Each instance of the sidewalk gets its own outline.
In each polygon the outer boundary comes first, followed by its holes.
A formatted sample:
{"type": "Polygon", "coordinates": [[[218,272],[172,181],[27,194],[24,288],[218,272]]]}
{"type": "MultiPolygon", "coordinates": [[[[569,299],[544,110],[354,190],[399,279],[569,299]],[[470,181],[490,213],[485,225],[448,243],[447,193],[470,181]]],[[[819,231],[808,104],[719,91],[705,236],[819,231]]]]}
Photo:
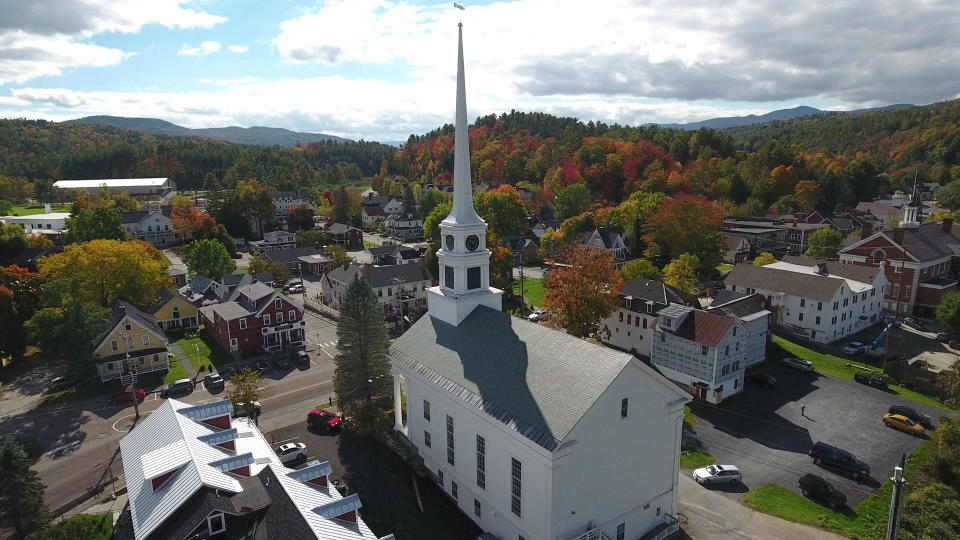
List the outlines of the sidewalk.
{"type": "Polygon", "coordinates": [[[688,519],[681,527],[692,538],[699,540],[726,540],[732,538],[738,538],[760,540],[805,540],[840,539],[844,537],[809,526],[788,521],[750,509],[718,492],[714,492],[696,483],[689,475],[689,470],[681,469],[679,481],[679,512],[688,519]]]}
{"type": "Polygon", "coordinates": [[[196,371],[191,362],[189,357],[181,346],[177,342],[173,341],[169,346],[170,350],[176,354],[182,365],[187,372],[190,378],[193,379],[196,377],[196,371]]]}

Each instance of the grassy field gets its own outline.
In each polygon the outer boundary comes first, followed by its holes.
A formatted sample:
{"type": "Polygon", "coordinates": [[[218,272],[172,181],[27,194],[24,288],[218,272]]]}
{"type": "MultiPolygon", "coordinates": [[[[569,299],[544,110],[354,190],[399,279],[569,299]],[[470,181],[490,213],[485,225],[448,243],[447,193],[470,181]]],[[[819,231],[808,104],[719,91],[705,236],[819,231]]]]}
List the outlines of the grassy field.
{"type": "Polygon", "coordinates": [[[233,361],[233,358],[222,350],[208,338],[182,338],[176,342],[180,346],[188,356],[188,358],[195,370],[199,373],[202,368],[199,366],[204,366],[206,371],[210,371],[211,367],[216,370],[233,361]]]}
{"type": "Polygon", "coordinates": [[[189,378],[189,374],[178,357],[174,357],[170,359],[169,365],[169,369],[163,379],[164,384],[169,384],[180,379],[189,378]]]}
{"type": "Polygon", "coordinates": [[[71,540],[75,539],[92,540],[108,540],[112,537],[113,521],[111,513],[103,513],[99,514],[78,514],[52,524],[42,538],[53,540],[71,540]]]}
{"type": "Polygon", "coordinates": [[[364,239],[363,244],[365,248],[372,248],[379,247],[380,245],[370,241],[364,239]]]}
{"type": "MultiPolygon", "coordinates": [[[[892,488],[891,481],[887,478],[875,492],[853,508],[835,511],[780,486],[769,484],[762,485],[751,490],[744,498],[744,504],[749,507],[787,520],[816,526],[822,528],[837,531],[854,538],[871,539],[884,537],[892,488]]],[[[930,442],[921,445],[908,459],[904,473],[907,478],[916,477],[919,460],[930,450],[930,442]]]]}
{"type": "MultiPolygon", "coordinates": [[[[868,361],[864,357],[848,358],[842,357],[827,353],[822,353],[779,336],[776,336],[767,356],[769,360],[778,361],[784,357],[795,357],[808,360],[813,363],[819,373],[847,380],[853,380],[854,374],[860,371],[852,365],[863,365],[875,368],[880,368],[879,361],[868,361]]],[[[898,395],[910,401],[946,410],[953,410],[935,398],[899,385],[890,385],[890,389],[898,395]]]]}
{"type": "MultiPolygon", "coordinates": [[[[11,208],[11,215],[18,216],[24,216],[44,213],[44,206],[32,206],[16,205],[11,208]]],[[[51,212],[70,212],[70,206],[52,206],[51,212]]]]}
{"type": "Polygon", "coordinates": [[[700,451],[692,450],[694,451],[682,451],[680,457],[680,464],[682,467],[693,468],[701,468],[715,463],[715,458],[710,454],[700,451]]]}
{"type": "Polygon", "coordinates": [[[716,266],[716,270],[719,272],[723,272],[732,270],[735,266],[732,264],[726,263],[722,263],[716,266]]]}
{"type": "MultiPolygon", "coordinates": [[[[537,307],[542,307],[546,289],[544,288],[542,280],[538,278],[530,278],[528,277],[523,279],[523,288],[526,299],[532,304],[537,307]]],[[[520,288],[519,283],[515,285],[515,290],[519,293],[520,288]]]]}

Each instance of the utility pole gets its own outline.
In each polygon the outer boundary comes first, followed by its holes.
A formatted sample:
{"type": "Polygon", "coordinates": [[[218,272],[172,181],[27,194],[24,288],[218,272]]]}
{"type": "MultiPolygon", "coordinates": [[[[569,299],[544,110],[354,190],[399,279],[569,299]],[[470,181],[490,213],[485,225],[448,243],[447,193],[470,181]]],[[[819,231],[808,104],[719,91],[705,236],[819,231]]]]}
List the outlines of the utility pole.
{"type": "Polygon", "coordinates": [[[900,525],[903,502],[904,498],[904,489],[907,483],[903,477],[903,471],[905,464],[906,455],[902,453],[900,464],[894,468],[894,475],[891,479],[893,486],[887,529],[886,540],[897,540],[900,525]]]}
{"type": "MultiPolygon", "coordinates": [[[[138,398],[134,382],[135,382],[135,376],[125,390],[130,393],[135,409],[135,422],[140,418],[138,398]]],[[[125,358],[123,362],[124,368],[123,372],[128,372],[130,369],[129,365],[130,339],[126,332],[121,330],[119,333],[124,338],[125,346],[125,358]]]]}

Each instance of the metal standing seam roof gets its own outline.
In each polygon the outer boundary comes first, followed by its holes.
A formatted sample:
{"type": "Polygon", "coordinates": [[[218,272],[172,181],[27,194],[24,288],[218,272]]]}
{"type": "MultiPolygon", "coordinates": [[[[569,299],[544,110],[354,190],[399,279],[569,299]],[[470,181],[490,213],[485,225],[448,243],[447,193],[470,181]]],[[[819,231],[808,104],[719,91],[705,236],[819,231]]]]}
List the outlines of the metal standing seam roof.
{"type": "Polygon", "coordinates": [[[95,188],[104,185],[108,187],[159,187],[164,185],[168,180],[168,178],[134,178],[130,179],[100,179],[78,180],[60,180],[55,182],[53,187],[62,188],[95,188]]]}
{"type": "Polygon", "coordinates": [[[583,416],[632,359],[631,355],[598,345],[481,305],[477,308],[457,327],[426,315],[395,341],[389,352],[391,359],[488,414],[549,451],[556,449],[583,416]]]}

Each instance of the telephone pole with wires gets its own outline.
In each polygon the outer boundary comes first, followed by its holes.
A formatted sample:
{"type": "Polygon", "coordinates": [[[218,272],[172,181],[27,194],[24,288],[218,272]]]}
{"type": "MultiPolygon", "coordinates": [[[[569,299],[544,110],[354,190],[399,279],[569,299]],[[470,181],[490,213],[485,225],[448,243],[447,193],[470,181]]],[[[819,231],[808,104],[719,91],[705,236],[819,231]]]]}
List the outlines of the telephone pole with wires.
{"type": "Polygon", "coordinates": [[[886,540],[897,540],[902,514],[903,503],[905,496],[904,492],[905,488],[908,484],[903,476],[903,470],[905,466],[906,455],[902,454],[899,465],[894,468],[894,475],[891,479],[893,486],[887,529],[886,540]]]}

